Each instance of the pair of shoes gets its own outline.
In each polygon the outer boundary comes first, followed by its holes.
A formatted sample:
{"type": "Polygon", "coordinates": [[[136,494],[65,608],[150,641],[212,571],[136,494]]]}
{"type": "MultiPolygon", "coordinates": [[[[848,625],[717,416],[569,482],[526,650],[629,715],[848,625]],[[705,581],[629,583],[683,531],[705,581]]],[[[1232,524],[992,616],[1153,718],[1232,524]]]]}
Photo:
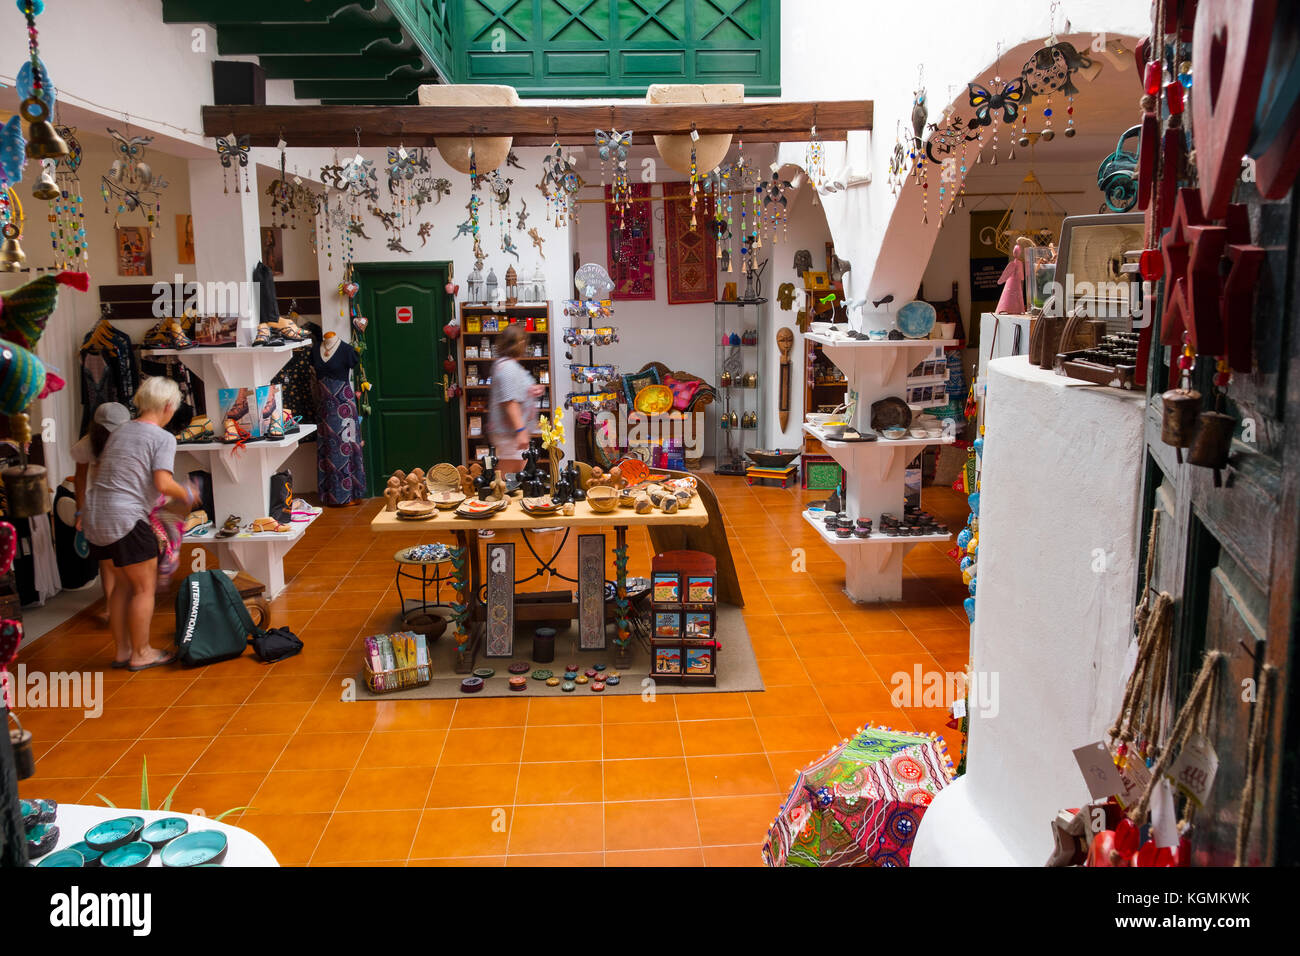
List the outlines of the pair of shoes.
{"type": "Polygon", "coordinates": [[[291,530],[291,525],[283,524],[270,517],[262,517],[253,521],[251,530],[254,532],[268,532],[285,533],[291,530]]]}
{"type": "Polygon", "coordinates": [[[279,336],[287,342],[303,342],[308,341],[308,334],[297,325],[291,317],[282,317],[272,322],[265,324],[271,333],[279,336]]]}
{"type": "Polygon", "coordinates": [[[222,442],[228,444],[242,444],[252,439],[250,432],[232,418],[228,418],[225,423],[222,442]]]}
{"type": "Polygon", "coordinates": [[[183,350],[192,348],[196,345],[185,332],[176,318],[170,317],[161,320],[152,327],[144,336],[144,344],[147,348],[183,350]]]}
{"type": "Polygon", "coordinates": [[[285,344],[285,339],[279,334],[273,330],[270,324],[266,323],[260,323],[254,340],[252,346],[277,346],[285,344]]]}
{"type": "Polygon", "coordinates": [[[221,529],[217,532],[216,537],[223,538],[234,536],[239,532],[242,519],[238,516],[230,514],[224,523],[221,529]]]}
{"type": "Polygon", "coordinates": [[[188,516],[183,525],[183,533],[188,534],[198,528],[209,524],[210,520],[206,512],[200,509],[192,511],[188,516]]]}
{"type": "Polygon", "coordinates": [[[176,436],[177,443],[190,443],[209,442],[215,440],[215,435],[210,418],[205,415],[194,416],[189,425],[176,436]]]}

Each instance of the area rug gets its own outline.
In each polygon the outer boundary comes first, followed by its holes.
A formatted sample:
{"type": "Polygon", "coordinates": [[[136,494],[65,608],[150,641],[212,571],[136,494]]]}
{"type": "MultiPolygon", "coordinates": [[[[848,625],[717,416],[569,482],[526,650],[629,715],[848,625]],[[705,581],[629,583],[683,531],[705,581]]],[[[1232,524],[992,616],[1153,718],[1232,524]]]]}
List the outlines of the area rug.
{"type": "MultiPolygon", "coordinates": [[[[612,646],[605,651],[577,651],[577,626],[557,634],[555,641],[555,662],[540,664],[531,661],[531,628],[522,622],[516,629],[515,654],[512,658],[483,658],[481,651],[475,662],[475,668],[493,668],[496,674],[484,680],[483,689],[474,695],[460,692],[460,683],[467,675],[455,674],[455,644],[446,634],[434,643],[432,650],[433,678],[428,686],[378,695],[370,693],[360,672],[357,679],[358,699],[401,700],[520,696],[574,698],[594,695],[590,684],[579,684],[575,691],[566,693],[558,686],[547,686],[543,679],[530,679],[526,691],[510,691],[508,666],[515,660],[530,663],[529,675],[540,669],[549,670],[562,678],[565,664],[578,664],[581,672],[603,662],[609,671],[617,670],[620,675],[620,684],[606,687],[600,694],[609,696],[639,695],[652,688],[643,682],[649,678],[650,658],[648,650],[635,636],[632,641],[632,665],[626,668],[615,668],[612,646]]],[[[654,681],[653,690],[656,694],[726,693],[765,690],[740,607],[718,604],[718,678],[716,686],[683,685],[654,681]]]]}
{"type": "Polygon", "coordinates": [[[612,203],[613,186],[605,185],[605,198],[608,271],[615,284],[610,297],[614,300],[655,300],[655,267],[653,251],[651,183],[635,183],[630,186],[632,201],[623,209],[612,203]]]}
{"type": "Polygon", "coordinates": [[[698,202],[695,212],[697,222],[695,230],[691,229],[692,208],[688,196],[665,199],[666,255],[668,283],[668,300],[669,304],[711,303],[717,300],[717,281],[716,244],[711,226],[712,216],[707,201],[698,202]]]}

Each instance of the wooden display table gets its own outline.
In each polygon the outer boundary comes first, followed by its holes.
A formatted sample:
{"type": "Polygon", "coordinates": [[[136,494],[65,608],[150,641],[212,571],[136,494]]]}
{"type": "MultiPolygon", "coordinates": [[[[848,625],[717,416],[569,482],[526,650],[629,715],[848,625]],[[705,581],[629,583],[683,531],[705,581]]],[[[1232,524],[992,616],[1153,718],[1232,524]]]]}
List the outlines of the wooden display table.
{"type": "MultiPolygon", "coordinates": [[[[478,554],[477,531],[484,529],[500,530],[556,529],[564,535],[550,560],[538,555],[525,534],[525,544],[541,564],[540,570],[519,581],[509,580],[510,587],[546,572],[572,581],[553,566],[573,530],[591,530],[612,526],[615,531],[615,597],[614,606],[616,667],[630,666],[630,628],[627,615],[626,579],[628,558],[626,536],[627,527],[704,526],[710,521],[705,507],[697,495],[688,506],[671,515],[657,510],[643,515],[623,507],[604,514],[594,512],[586,502],[577,502],[574,515],[529,516],[513,498],[504,510],[486,519],[465,519],[452,512],[439,512],[434,519],[415,521],[398,518],[395,512],[381,511],[371,522],[372,532],[430,533],[455,533],[458,546],[451,551],[454,573],[451,583],[457,594],[451,617],[458,646],[457,673],[471,673],[488,616],[482,593],[485,581],[478,554]]],[[[579,619],[584,601],[581,592],[575,602],[567,592],[518,595],[530,599],[513,609],[521,620],[579,619]]],[[[603,629],[599,644],[582,642],[582,649],[598,650],[604,648],[603,629]]],[[[604,579],[602,570],[600,601],[604,603],[604,579]]]]}

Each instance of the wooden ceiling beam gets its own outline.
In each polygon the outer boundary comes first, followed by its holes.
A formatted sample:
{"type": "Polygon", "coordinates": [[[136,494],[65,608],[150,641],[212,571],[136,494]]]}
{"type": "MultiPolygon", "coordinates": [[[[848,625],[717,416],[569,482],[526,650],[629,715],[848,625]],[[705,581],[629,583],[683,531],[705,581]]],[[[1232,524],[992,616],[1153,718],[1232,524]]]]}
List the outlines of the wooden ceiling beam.
{"type": "Polygon", "coordinates": [[[634,142],[649,142],[654,134],[688,134],[693,127],[701,134],[738,133],[748,142],[807,141],[814,120],[821,140],[843,140],[847,130],[871,130],[874,106],[870,100],[849,101],[666,105],[631,103],[612,105],[525,105],[504,107],[342,106],[204,106],[202,111],[205,136],[249,135],[253,146],[274,146],[282,135],[291,146],[314,147],[356,143],[355,129],[360,129],[361,145],[432,145],[438,136],[513,136],[519,145],[549,145],[556,136],[565,144],[591,144],[595,129],[634,130],[634,142]]]}

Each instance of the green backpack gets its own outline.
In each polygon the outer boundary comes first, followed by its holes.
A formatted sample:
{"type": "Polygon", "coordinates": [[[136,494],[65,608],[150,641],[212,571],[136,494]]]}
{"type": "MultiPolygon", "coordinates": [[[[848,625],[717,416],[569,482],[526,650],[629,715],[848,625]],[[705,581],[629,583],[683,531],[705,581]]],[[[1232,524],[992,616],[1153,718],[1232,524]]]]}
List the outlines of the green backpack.
{"type": "Polygon", "coordinates": [[[255,625],[248,610],[229,576],[219,570],[207,570],[187,575],[176,596],[176,641],[179,661],[186,666],[198,666],[239,657],[251,639],[262,636],[264,632],[255,625]]]}

